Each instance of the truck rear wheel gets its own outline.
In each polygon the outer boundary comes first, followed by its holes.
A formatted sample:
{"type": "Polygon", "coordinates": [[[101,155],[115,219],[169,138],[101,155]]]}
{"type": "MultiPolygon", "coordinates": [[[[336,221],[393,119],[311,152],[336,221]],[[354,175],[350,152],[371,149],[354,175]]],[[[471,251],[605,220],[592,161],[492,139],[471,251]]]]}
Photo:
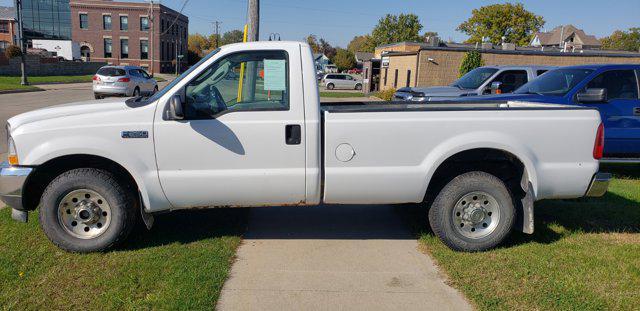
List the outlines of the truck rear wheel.
{"type": "Polygon", "coordinates": [[[472,252],[488,250],[500,244],[508,237],[514,225],[515,209],[511,194],[503,182],[498,178],[488,173],[475,171],[463,174],[458,176],[449,182],[439,193],[429,211],[429,221],[433,231],[447,246],[454,250],[472,252]]]}
{"type": "Polygon", "coordinates": [[[45,234],[54,244],[63,249],[72,252],[95,252],[107,250],[126,238],[135,224],[136,216],[136,205],[133,197],[117,180],[111,173],[103,170],[88,168],[69,170],[55,178],[47,187],[43,193],[39,216],[41,226],[45,234]]]}

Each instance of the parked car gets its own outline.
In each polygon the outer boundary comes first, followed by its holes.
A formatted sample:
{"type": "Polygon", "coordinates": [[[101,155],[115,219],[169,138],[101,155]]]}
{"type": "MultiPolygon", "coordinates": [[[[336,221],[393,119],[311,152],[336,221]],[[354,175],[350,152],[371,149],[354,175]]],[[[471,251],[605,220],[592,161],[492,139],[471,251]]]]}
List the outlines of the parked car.
{"type": "Polygon", "coordinates": [[[321,82],[324,87],[329,90],[338,89],[362,90],[362,81],[357,79],[350,75],[346,74],[328,74],[324,76],[321,82]]]}
{"type": "Polygon", "coordinates": [[[626,65],[589,65],[565,67],[550,71],[539,78],[526,84],[517,90],[513,94],[467,98],[471,101],[514,100],[521,100],[531,102],[541,102],[568,105],[576,105],[593,108],[598,110],[603,121],[605,133],[604,162],[613,162],[640,163],[640,107],[639,86],[640,65],[626,65]]]}
{"type": "Polygon", "coordinates": [[[39,207],[40,224],[46,236],[61,249],[77,252],[101,251],[125,240],[139,216],[150,228],[154,214],[176,210],[201,207],[286,205],[430,203],[429,221],[436,235],[455,251],[483,251],[499,244],[514,230],[533,233],[533,201],[604,195],[611,175],[598,173],[602,142],[601,118],[595,108],[520,102],[470,103],[447,105],[385,105],[378,102],[320,105],[311,49],[307,43],[262,41],[227,45],[215,50],[155,95],[98,103],[93,102],[56,106],[20,114],[8,120],[8,163],[0,169],[0,198],[11,207],[14,220],[27,221],[29,212],[39,207]],[[243,85],[223,78],[230,71],[239,69],[246,64],[265,69],[264,81],[243,78],[243,85]]]}
{"type": "Polygon", "coordinates": [[[487,95],[492,94],[492,86],[493,92],[504,93],[511,93],[521,86],[550,70],[557,67],[539,66],[485,66],[474,69],[449,86],[437,87],[409,87],[399,89],[394,95],[393,99],[399,101],[433,101],[453,99],[466,96],[487,95]]]}
{"type": "Polygon", "coordinates": [[[346,72],[349,74],[361,74],[363,73],[362,69],[354,68],[349,70],[346,72]]]}
{"type": "Polygon", "coordinates": [[[109,96],[117,95],[124,96],[132,96],[136,97],[142,95],[150,95],[158,91],[157,81],[143,69],[135,66],[104,66],[97,71],[93,78],[93,90],[95,99],[100,99],[109,96]]]}

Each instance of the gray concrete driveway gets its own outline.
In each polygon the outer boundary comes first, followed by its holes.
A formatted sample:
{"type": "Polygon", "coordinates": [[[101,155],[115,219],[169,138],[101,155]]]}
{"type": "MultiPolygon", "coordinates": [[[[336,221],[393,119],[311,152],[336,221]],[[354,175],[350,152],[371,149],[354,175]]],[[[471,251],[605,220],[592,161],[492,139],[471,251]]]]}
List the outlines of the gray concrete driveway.
{"type": "Polygon", "coordinates": [[[328,205],[317,207],[286,207],[258,208],[251,210],[249,228],[231,271],[231,276],[225,284],[217,307],[221,310],[471,310],[470,306],[460,293],[446,284],[431,258],[419,251],[417,242],[392,206],[342,206],[328,205]]]}

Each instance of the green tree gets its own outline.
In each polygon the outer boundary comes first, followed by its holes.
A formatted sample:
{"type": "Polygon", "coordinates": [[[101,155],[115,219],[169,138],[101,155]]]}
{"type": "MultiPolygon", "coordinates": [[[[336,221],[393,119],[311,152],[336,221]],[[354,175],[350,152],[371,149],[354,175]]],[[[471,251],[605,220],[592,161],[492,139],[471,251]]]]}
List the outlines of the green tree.
{"type": "Polygon", "coordinates": [[[224,33],[221,38],[221,45],[223,45],[243,42],[244,36],[244,32],[241,30],[232,30],[224,33]]]}
{"type": "Polygon", "coordinates": [[[469,19],[458,26],[456,30],[467,34],[470,38],[465,42],[470,43],[481,42],[484,36],[493,44],[501,44],[503,36],[505,42],[514,43],[521,46],[528,45],[533,38],[534,34],[540,30],[545,24],[544,18],[526,10],[522,4],[505,3],[486,6],[473,10],[472,15],[469,19]]]}
{"type": "Polygon", "coordinates": [[[209,49],[209,42],[205,36],[201,34],[197,33],[195,34],[190,34],[188,37],[188,51],[189,51],[196,54],[200,56],[203,56],[204,52],[209,49]]]}
{"type": "Polygon", "coordinates": [[[5,52],[5,56],[10,59],[14,57],[18,57],[22,55],[22,52],[19,46],[15,45],[10,45],[6,48],[5,52]]]}
{"type": "Polygon", "coordinates": [[[373,30],[371,35],[374,46],[378,46],[393,43],[405,41],[418,42],[422,39],[419,33],[423,27],[420,22],[418,16],[414,14],[406,14],[394,15],[388,14],[379,20],[377,25],[373,30]]]}
{"type": "Polygon", "coordinates": [[[315,35],[311,34],[305,38],[305,40],[310,46],[314,54],[315,53],[319,53],[321,52],[321,48],[317,38],[315,35]]]}
{"type": "Polygon", "coordinates": [[[336,55],[337,51],[337,49],[333,47],[330,43],[323,38],[322,37],[319,41],[320,48],[320,52],[324,54],[326,56],[331,59],[336,55]]]}
{"type": "Polygon", "coordinates": [[[461,77],[469,72],[474,69],[483,66],[484,64],[481,53],[475,50],[473,50],[466,53],[460,66],[459,71],[459,77],[461,77]]]}
{"type": "Polygon", "coordinates": [[[423,36],[422,35],[424,41],[428,40],[426,39],[430,37],[435,37],[439,36],[438,32],[428,31],[424,33],[423,36]]]}
{"type": "Polygon", "coordinates": [[[356,61],[354,53],[346,49],[338,48],[335,55],[331,61],[337,66],[339,71],[347,70],[356,67],[356,61]]]}
{"type": "Polygon", "coordinates": [[[636,27],[637,28],[631,28],[627,31],[616,30],[609,36],[601,39],[603,49],[612,50],[632,51],[636,52],[640,51],[640,28],[636,27]]]}
{"type": "Polygon", "coordinates": [[[360,52],[366,52],[373,53],[375,48],[375,44],[372,39],[370,35],[363,35],[361,36],[355,36],[350,42],[347,47],[347,49],[353,53],[360,52]]]}

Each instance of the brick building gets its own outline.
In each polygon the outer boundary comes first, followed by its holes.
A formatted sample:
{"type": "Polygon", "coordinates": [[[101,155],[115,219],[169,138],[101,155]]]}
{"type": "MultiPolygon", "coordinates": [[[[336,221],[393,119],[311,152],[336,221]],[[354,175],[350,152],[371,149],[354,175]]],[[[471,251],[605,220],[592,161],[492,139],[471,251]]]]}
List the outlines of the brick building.
{"type": "Polygon", "coordinates": [[[71,0],[72,40],[80,44],[80,49],[83,60],[102,61],[115,65],[131,65],[140,66],[152,72],[174,72],[177,56],[184,55],[179,64],[179,68],[185,68],[188,36],[188,18],[181,14],[163,5],[155,3],[151,9],[149,3],[123,2],[118,2],[107,0],[71,0]]]}
{"type": "MultiPolygon", "coordinates": [[[[457,80],[459,67],[466,52],[475,48],[474,47],[461,45],[454,47],[432,47],[424,46],[415,51],[402,52],[386,51],[381,51],[382,59],[379,81],[379,89],[384,90],[392,88],[396,89],[407,86],[414,87],[423,87],[448,85],[457,80]]],[[[640,64],[640,54],[617,51],[584,51],[580,53],[571,53],[551,52],[529,49],[508,50],[496,49],[480,49],[485,65],[531,65],[564,66],[587,64],[614,63],[629,63],[640,64]]],[[[374,77],[365,77],[366,81],[374,77]]]]}
{"type": "Polygon", "coordinates": [[[15,44],[16,34],[17,29],[16,25],[15,10],[11,7],[4,7],[0,6],[0,52],[4,51],[9,45],[15,44]]]}

